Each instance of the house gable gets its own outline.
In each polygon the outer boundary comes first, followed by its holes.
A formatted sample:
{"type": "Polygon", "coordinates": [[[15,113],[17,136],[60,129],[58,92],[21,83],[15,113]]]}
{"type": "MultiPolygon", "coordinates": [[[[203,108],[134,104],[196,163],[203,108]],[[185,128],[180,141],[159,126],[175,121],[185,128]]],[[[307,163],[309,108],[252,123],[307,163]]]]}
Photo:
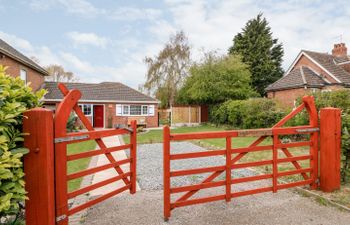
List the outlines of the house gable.
{"type": "Polygon", "coordinates": [[[315,72],[317,74],[321,76],[331,83],[341,83],[341,81],[334,75],[320,64],[315,60],[308,54],[303,50],[302,50],[289,68],[285,74],[286,75],[287,74],[294,69],[303,66],[305,66],[309,68],[315,72]]]}

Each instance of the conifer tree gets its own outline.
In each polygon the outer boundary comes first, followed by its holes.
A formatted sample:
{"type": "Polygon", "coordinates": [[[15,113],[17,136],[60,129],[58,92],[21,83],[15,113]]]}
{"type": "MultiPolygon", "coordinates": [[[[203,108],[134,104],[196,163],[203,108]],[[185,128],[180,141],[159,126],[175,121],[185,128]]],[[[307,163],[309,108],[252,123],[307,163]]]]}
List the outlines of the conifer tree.
{"type": "Polygon", "coordinates": [[[252,84],[256,91],[261,95],[265,95],[265,88],[270,84],[282,77],[284,71],[281,66],[282,62],[282,58],[284,53],[282,43],[278,43],[278,39],[272,37],[271,29],[266,19],[264,18],[262,12],[255,18],[248,21],[242,31],[235,36],[233,40],[233,46],[229,48],[229,54],[240,54],[243,62],[249,65],[252,80],[252,84]]]}

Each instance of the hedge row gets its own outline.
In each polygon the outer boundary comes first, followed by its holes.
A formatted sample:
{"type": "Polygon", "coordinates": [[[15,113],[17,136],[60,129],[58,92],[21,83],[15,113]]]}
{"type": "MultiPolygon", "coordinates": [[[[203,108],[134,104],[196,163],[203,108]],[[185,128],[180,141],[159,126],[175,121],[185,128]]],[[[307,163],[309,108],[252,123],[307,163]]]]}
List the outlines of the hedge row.
{"type": "Polygon", "coordinates": [[[215,124],[223,124],[228,125],[234,128],[243,129],[263,128],[267,128],[272,126],[280,120],[285,115],[287,110],[284,110],[273,100],[265,98],[253,98],[255,99],[241,100],[230,100],[220,105],[212,106],[210,110],[210,121],[215,124]]]}
{"type": "MultiPolygon", "coordinates": [[[[290,112],[290,110],[280,107],[274,100],[263,98],[256,98],[258,99],[240,100],[230,100],[220,105],[212,106],[210,110],[210,121],[215,124],[223,124],[228,125],[233,128],[240,129],[266,128],[271,127],[275,124],[282,118],[290,112]]],[[[325,107],[331,107],[340,108],[342,111],[342,158],[341,173],[343,182],[350,182],[350,90],[345,89],[331,92],[319,92],[312,94],[315,99],[316,106],[318,110],[325,107]]],[[[286,124],[288,126],[293,126],[304,125],[308,123],[308,117],[306,112],[301,112],[286,124]]],[[[296,101],[300,104],[301,102],[301,98],[296,101]]]]}

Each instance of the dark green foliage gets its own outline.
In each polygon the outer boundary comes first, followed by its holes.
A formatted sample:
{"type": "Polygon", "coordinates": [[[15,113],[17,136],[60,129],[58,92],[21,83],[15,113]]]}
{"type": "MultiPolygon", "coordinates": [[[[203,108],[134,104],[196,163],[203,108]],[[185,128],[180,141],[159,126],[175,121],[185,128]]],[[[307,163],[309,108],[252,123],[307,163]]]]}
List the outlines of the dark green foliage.
{"type": "Polygon", "coordinates": [[[231,100],[224,103],[218,106],[212,107],[210,111],[210,118],[212,123],[219,124],[227,124],[235,128],[241,129],[264,128],[272,127],[276,123],[287,113],[278,107],[275,101],[270,99],[262,98],[254,98],[256,99],[240,100],[231,100]]]}
{"type": "Polygon", "coordinates": [[[252,84],[256,91],[261,95],[265,95],[265,87],[279,79],[283,74],[283,70],[281,66],[282,62],[282,58],[284,53],[282,44],[272,37],[272,33],[268,23],[260,12],[257,17],[248,21],[242,31],[235,36],[233,40],[233,46],[229,48],[229,54],[241,54],[243,62],[250,66],[250,71],[252,75],[252,84]]]}
{"type": "Polygon", "coordinates": [[[69,132],[77,131],[78,129],[76,125],[77,124],[77,120],[78,118],[76,114],[72,112],[69,117],[67,122],[66,129],[69,132]]]}
{"type": "Polygon", "coordinates": [[[252,89],[250,85],[251,81],[250,74],[247,65],[241,62],[240,57],[232,55],[230,56],[216,56],[212,54],[208,54],[201,63],[194,64],[190,69],[190,75],[186,80],[177,97],[177,102],[187,104],[217,104],[232,99],[245,99],[257,94],[252,89]]]}

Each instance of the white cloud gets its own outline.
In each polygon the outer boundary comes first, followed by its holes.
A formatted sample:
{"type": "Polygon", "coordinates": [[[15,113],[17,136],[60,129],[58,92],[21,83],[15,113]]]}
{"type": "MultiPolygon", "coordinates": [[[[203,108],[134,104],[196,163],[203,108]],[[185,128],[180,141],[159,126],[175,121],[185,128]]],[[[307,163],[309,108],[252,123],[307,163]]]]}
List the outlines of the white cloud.
{"type": "Polygon", "coordinates": [[[84,33],[73,31],[74,32],[70,32],[66,33],[66,36],[73,41],[74,45],[91,45],[93,46],[105,48],[107,44],[108,40],[107,38],[98,36],[97,34],[93,33],[84,33]]]}
{"type": "Polygon", "coordinates": [[[98,15],[106,13],[105,12],[105,10],[97,8],[89,2],[85,0],[31,0],[29,4],[31,8],[32,9],[36,11],[45,11],[51,9],[52,9],[58,6],[62,7],[69,13],[79,15],[86,17],[94,17],[98,15]]]}
{"type": "Polygon", "coordinates": [[[34,48],[33,47],[30,42],[24,39],[18,37],[14,35],[5,33],[5,32],[0,31],[0,38],[7,42],[11,45],[17,48],[24,49],[26,51],[33,51],[34,48]]]}
{"type": "Polygon", "coordinates": [[[111,12],[108,17],[112,19],[119,20],[130,20],[128,21],[140,20],[145,19],[154,20],[160,17],[162,12],[160,10],[149,8],[144,8],[126,7],[119,7],[119,8],[111,12]]]}
{"type": "Polygon", "coordinates": [[[94,18],[98,16],[114,20],[132,21],[139,20],[154,20],[160,17],[162,13],[159,9],[148,8],[128,7],[119,7],[115,9],[101,8],[96,7],[88,1],[84,0],[31,0],[29,4],[31,8],[35,11],[43,11],[47,10],[52,9],[58,6],[64,8],[64,10],[71,14],[77,15],[85,17],[89,17],[94,18]]]}
{"type": "MultiPolygon", "coordinates": [[[[262,11],[272,27],[273,36],[283,43],[285,52],[284,63],[286,69],[301,49],[308,49],[317,51],[330,52],[334,43],[340,40],[336,37],[342,34],[344,42],[348,41],[348,47],[350,44],[350,30],[345,28],[350,26],[350,5],[345,1],[328,2],[322,1],[309,2],[299,1],[297,5],[294,0],[286,1],[268,1],[258,2],[250,0],[248,1],[239,0],[235,1],[215,1],[215,2],[200,0],[189,1],[185,0],[167,0],[166,3],[171,13],[172,25],[174,29],[183,29],[188,36],[190,41],[193,45],[193,54],[196,60],[200,55],[200,50],[203,46],[206,50],[214,50],[218,49],[220,53],[226,53],[228,48],[232,45],[232,40],[235,34],[241,31],[247,21],[255,16],[262,11]]],[[[165,32],[159,35],[165,36],[167,32],[165,32]]],[[[168,35],[172,32],[168,31],[168,35]]]]}
{"type": "Polygon", "coordinates": [[[105,12],[105,10],[97,8],[89,2],[84,0],[58,0],[59,3],[62,4],[69,13],[81,15],[89,17],[93,17],[98,15],[100,14],[104,14],[105,12]]]}

